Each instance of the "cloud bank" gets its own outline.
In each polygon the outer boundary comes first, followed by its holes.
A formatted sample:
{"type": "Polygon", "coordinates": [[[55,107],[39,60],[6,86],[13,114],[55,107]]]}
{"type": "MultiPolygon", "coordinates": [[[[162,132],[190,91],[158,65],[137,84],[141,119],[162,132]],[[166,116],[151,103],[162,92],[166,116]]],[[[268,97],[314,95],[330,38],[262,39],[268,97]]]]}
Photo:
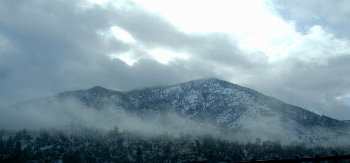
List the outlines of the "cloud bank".
{"type": "Polygon", "coordinates": [[[273,0],[243,2],[217,1],[199,2],[195,0],[186,1],[147,3],[141,0],[106,1],[67,1],[57,0],[48,2],[44,0],[22,1],[15,2],[6,0],[0,3],[0,106],[31,98],[46,97],[62,91],[92,87],[97,84],[111,89],[126,90],[144,87],[167,85],[200,78],[215,77],[253,88],[292,104],[298,105],[321,114],[325,114],[340,119],[348,119],[350,112],[349,100],[350,92],[349,84],[350,78],[348,74],[349,70],[350,52],[349,33],[345,30],[348,25],[346,20],[348,13],[342,2],[311,1],[301,6],[299,1],[287,2],[273,0]],[[339,8],[338,12],[330,12],[329,5],[339,8]]]}

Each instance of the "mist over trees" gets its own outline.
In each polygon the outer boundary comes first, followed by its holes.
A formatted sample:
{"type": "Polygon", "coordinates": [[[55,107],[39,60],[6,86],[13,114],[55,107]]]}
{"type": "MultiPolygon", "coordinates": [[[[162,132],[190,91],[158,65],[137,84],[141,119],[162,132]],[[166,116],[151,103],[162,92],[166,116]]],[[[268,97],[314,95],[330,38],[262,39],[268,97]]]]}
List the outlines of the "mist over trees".
{"type": "Polygon", "coordinates": [[[263,141],[257,139],[251,142],[245,143],[214,138],[209,135],[195,136],[187,134],[182,134],[176,137],[166,133],[155,136],[146,136],[136,132],[121,131],[116,127],[113,130],[107,131],[92,129],[82,129],[74,133],[68,134],[64,132],[56,130],[47,130],[33,131],[23,130],[16,132],[12,132],[1,130],[0,139],[0,161],[5,162],[72,162],[76,163],[83,162],[112,162],[135,163],[146,162],[144,163],[164,162],[171,163],[179,162],[200,161],[215,162],[227,160],[236,161],[256,159],[276,159],[302,157],[312,157],[316,155],[324,156],[337,154],[339,155],[348,154],[350,147],[321,147],[319,146],[307,147],[301,144],[291,145],[283,145],[279,142],[263,141]]]}

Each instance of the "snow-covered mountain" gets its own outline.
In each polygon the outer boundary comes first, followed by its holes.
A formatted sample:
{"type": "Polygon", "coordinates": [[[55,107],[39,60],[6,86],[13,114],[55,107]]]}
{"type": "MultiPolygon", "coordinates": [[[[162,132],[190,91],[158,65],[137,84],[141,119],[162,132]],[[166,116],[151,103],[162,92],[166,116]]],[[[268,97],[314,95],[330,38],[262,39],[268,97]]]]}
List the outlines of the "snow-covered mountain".
{"type": "Polygon", "coordinates": [[[165,133],[176,134],[180,132],[187,134],[210,134],[224,138],[235,139],[246,141],[253,141],[257,138],[264,140],[280,141],[288,143],[333,144],[337,143],[350,142],[350,121],[341,121],[325,116],[321,116],[302,108],[285,103],[277,99],[262,94],[254,90],[213,78],[209,79],[198,80],[165,87],[140,89],[127,92],[109,90],[98,86],[90,89],[64,92],[50,98],[28,101],[0,109],[0,128],[15,129],[28,128],[32,129],[47,128],[65,128],[73,126],[79,126],[106,129],[111,129],[116,125],[123,130],[141,131],[147,133],[165,133]]]}
{"type": "Polygon", "coordinates": [[[90,108],[102,109],[106,107],[111,107],[121,111],[138,115],[146,119],[160,119],[166,113],[170,112],[175,113],[184,118],[198,122],[200,124],[212,124],[220,128],[220,132],[227,135],[232,133],[237,137],[245,137],[248,135],[268,140],[293,141],[304,141],[316,143],[321,143],[324,141],[330,141],[342,135],[347,135],[349,123],[331,118],[326,116],[321,116],[302,108],[285,103],[279,100],[262,94],[257,91],[214,78],[192,81],[167,87],[141,89],[128,92],[120,92],[106,89],[102,87],[94,87],[90,89],[60,93],[56,97],[62,99],[74,97],[90,108]]]}

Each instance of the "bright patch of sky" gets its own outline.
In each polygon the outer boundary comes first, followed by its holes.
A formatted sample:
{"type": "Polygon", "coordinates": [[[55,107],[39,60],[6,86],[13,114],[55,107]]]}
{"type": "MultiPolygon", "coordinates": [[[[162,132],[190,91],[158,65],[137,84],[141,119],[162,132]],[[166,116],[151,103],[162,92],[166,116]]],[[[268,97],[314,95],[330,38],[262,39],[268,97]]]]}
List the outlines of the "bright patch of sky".
{"type": "Polygon", "coordinates": [[[103,4],[109,1],[107,0],[89,0],[91,3],[98,4],[102,5],[103,4]]]}
{"type": "Polygon", "coordinates": [[[111,31],[115,37],[117,39],[124,42],[129,43],[134,43],[137,41],[131,36],[132,35],[123,29],[117,26],[113,26],[111,29],[111,31]]]}
{"type": "Polygon", "coordinates": [[[189,59],[189,55],[185,54],[187,53],[179,52],[175,52],[168,49],[161,48],[153,49],[148,49],[147,48],[143,47],[139,47],[139,48],[147,49],[147,50],[144,52],[148,55],[144,56],[135,55],[134,51],[131,50],[125,53],[117,54],[111,54],[109,55],[110,59],[118,59],[124,62],[130,66],[131,66],[136,63],[139,59],[150,57],[154,58],[154,59],[160,63],[165,64],[167,64],[175,59],[178,59],[185,60],[189,59]]]}
{"type": "Polygon", "coordinates": [[[138,61],[135,59],[133,59],[132,55],[129,54],[131,53],[126,53],[124,54],[111,54],[109,55],[111,60],[116,59],[118,59],[124,62],[130,66],[131,66],[136,62],[138,61]]]}
{"type": "Polygon", "coordinates": [[[183,53],[174,52],[170,50],[166,49],[151,49],[153,50],[148,50],[148,53],[159,62],[163,64],[167,64],[174,59],[185,59],[185,60],[189,58],[189,56],[183,53]]]}

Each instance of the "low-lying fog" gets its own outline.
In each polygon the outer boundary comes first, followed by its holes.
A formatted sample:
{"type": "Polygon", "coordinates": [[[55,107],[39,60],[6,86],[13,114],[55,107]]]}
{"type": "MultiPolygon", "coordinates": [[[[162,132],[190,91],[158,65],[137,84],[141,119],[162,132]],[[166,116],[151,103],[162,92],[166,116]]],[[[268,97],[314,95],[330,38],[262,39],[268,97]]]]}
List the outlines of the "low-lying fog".
{"type": "Polygon", "coordinates": [[[217,128],[213,125],[206,124],[206,125],[197,123],[188,119],[180,117],[180,116],[174,113],[169,113],[165,114],[160,117],[152,119],[147,119],[141,118],[135,115],[132,115],[114,107],[107,107],[99,110],[87,107],[76,100],[72,99],[61,101],[53,99],[48,100],[31,101],[0,109],[0,128],[12,130],[31,129],[29,130],[46,129],[60,129],[67,130],[75,128],[73,127],[96,128],[106,130],[112,129],[116,126],[121,130],[137,131],[146,134],[163,134],[161,133],[177,134],[181,132],[185,134],[216,134],[217,128]]]}
{"type": "MultiPolygon", "coordinates": [[[[17,130],[26,129],[30,130],[49,129],[55,129],[67,131],[75,130],[77,127],[98,129],[107,131],[113,129],[116,125],[122,131],[134,131],[146,135],[155,135],[167,133],[176,136],[181,133],[195,135],[212,135],[212,137],[236,140],[243,142],[255,141],[256,137],[262,140],[279,141],[285,144],[301,141],[300,137],[291,127],[290,129],[282,123],[278,117],[272,118],[258,117],[254,119],[243,119],[236,124],[240,124],[238,132],[230,131],[226,128],[219,127],[214,123],[201,123],[171,112],[164,114],[160,114],[152,118],[142,118],[111,106],[98,110],[93,108],[89,108],[75,99],[59,100],[52,98],[50,99],[38,100],[25,102],[0,109],[0,129],[13,130],[17,130]]],[[[344,145],[344,142],[350,142],[349,137],[342,137],[324,129],[318,129],[319,134],[332,138],[326,141],[321,139],[311,140],[315,143],[323,145],[344,145]]],[[[313,137],[307,134],[305,140],[308,136],[313,137]]]]}

